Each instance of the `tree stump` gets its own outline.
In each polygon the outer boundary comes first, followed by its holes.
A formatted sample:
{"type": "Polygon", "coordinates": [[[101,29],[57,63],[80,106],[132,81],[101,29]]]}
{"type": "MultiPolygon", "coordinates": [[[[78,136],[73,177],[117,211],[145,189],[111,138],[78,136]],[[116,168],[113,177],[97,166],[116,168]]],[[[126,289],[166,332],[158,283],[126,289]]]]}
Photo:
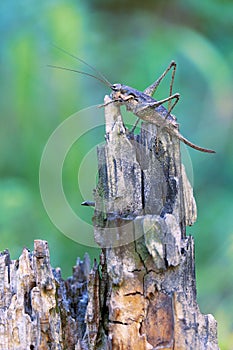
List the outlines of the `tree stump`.
{"type": "MultiPolygon", "coordinates": [[[[36,240],[33,253],[25,249],[18,261],[11,261],[8,250],[0,254],[0,350],[51,349],[86,350],[131,350],[161,349],[172,350],[218,350],[216,322],[212,315],[201,315],[196,299],[195,263],[194,258],[194,242],[191,236],[186,237],[186,226],[194,223],[196,219],[196,207],[191,186],[181,163],[179,141],[165,132],[159,135],[159,143],[156,139],[156,127],[150,124],[142,124],[139,135],[133,135],[125,128],[119,108],[111,103],[105,107],[106,125],[106,144],[98,148],[99,180],[95,193],[94,233],[95,239],[101,248],[100,263],[95,262],[91,270],[87,254],[82,262],[79,258],[73,270],[73,276],[63,282],[59,269],[51,269],[47,242],[36,240]]],[[[109,102],[109,97],[105,97],[105,102],[109,102]]]]}
{"type": "MultiPolygon", "coordinates": [[[[119,108],[110,103],[106,108],[106,144],[98,149],[99,181],[96,191],[95,222],[95,239],[102,248],[102,275],[100,293],[100,308],[102,317],[95,343],[89,349],[168,349],[174,350],[193,349],[218,349],[216,323],[212,315],[202,315],[196,301],[196,291],[194,249],[194,242],[191,236],[186,237],[186,226],[194,223],[196,219],[196,206],[192,189],[181,162],[179,140],[165,132],[159,135],[159,145],[156,139],[156,126],[142,123],[140,134],[136,136],[130,134],[124,126],[119,108]]],[[[110,100],[106,96],[105,103],[110,100]]]]}

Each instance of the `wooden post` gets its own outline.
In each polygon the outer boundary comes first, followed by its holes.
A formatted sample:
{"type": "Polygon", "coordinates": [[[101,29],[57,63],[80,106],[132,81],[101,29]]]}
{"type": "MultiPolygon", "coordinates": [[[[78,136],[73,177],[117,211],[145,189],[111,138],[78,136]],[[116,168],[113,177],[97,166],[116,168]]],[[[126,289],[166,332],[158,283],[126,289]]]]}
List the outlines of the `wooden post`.
{"type": "MultiPolygon", "coordinates": [[[[63,282],[60,269],[51,269],[47,242],[38,240],[34,243],[34,253],[24,249],[19,260],[11,261],[8,250],[0,254],[0,350],[50,349],[87,350],[141,350],[156,349],[179,350],[218,350],[216,322],[212,315],[202,315],[197,304],[196,297],[194,250],[194,242],[191,236],[186,237],[185,227],[196,221],[196,207],[193,193],[180,160],[179,141],[166,133],[159,135],[160,143],[156,143],[156,128],[150,124],[143,124],[139,135],[131,135],[124,126],[119,108],[110,103],[105,109],[106,123],[106,144],[98,149],[99,180],[95,193],[94,236],[101,249],[100,264],[95,263],[91,270],[87,254],[82,262],[79,258],[73,270],[73,276],[63,282]]],[[[107,96],[105,102],[110,101],[107,96]]]]}

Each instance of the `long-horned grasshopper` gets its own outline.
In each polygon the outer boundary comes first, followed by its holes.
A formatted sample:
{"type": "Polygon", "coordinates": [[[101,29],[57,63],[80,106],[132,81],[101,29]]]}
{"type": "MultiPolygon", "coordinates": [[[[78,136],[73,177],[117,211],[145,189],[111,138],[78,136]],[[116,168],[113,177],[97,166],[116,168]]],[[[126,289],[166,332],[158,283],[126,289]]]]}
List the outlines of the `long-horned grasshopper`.
{"type": "Polygon", "coordinates": [[[118,84],[111,84],[104,75],[97,71],[96,69],[86,62],[62,49],[58,48],[60,50],[77,59],[93,70],[98,76],[89,73],[63,67],[51,65],[48,66],[52,67],[72,71],[90,76],[98,80],[108,86],[112,91],[111,95],[112,101],[108,103],[115,103],[126,106],[126,109],[139,118],[136,123],[133,129],[134,129],[139,119],[140,119],[153,124],[157,126],[157,136],[163,129],[170,134],[175,136],[187,145],[201,152],[214,153],[216,152],[214,150],[208,149],[195,145],[180,134],[176,118],[171,112],[179,100],[180,95],[178,93],[172,94],[174,80],[176,68],[176,64],[173,60],[168,67],[159,78],[142,92],[129,86],[117,83],[118,84]],[[169,95],[167,98],[158,101],[152,97],[160,83],[170,69],[173,69],[169,95]],[[168,110],[163,106],[164,102],[168,102],[168,110]]]}

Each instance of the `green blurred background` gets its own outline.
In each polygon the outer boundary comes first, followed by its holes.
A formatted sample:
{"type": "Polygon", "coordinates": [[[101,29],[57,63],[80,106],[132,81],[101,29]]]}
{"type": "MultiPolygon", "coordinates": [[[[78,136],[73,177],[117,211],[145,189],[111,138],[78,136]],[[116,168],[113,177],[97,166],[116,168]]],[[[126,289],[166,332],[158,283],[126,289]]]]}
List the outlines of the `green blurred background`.
{"type": "MultiPolygon", "coordinates": [[[[52,265],[61,267],[64,277],[70,275],[77,256],[82,256],[87,250],[92,258],[99,255],[97,249],[80,245],[63,235],[50,221],[42,204],[39,188],[39,166],[43,149],[50,135],[60,123],[72,114],[86,107],[103,102],[103,96],[109,92],[107,88],[92,79],[69,72],[48,68],[47,64],[55,64],[87,71],[80,63],[55,48],[55,44],[86,60],[107,76],[111,82],[121,82],[142,90],[159,76],[173,58],[178,65],[174,91],[181,93],[181,99],[174,112],[181,126],[181,132],[193,142],[217,150],[217,155],[208,155],[189,149],[194,172],[194,190],[198,208],[198,222],[187,232],[195,237],[198,302],[203,313],[212,313],[218,321],[219,341],[221,349],[233,349],[233,196],[232,175],[233,165],[232,148],[233,76],[232,72],[233,52],[233,3],[229,0],[179,0],[171,1],[133,0],[118,1],[102,0],[73,1],[49,0],[33,1],[3,0],[0,5],[0,22],[1,34],[0,41],[1,117],[0,140],[1,144],[0,213],[0,251],[9,247],[13,260],[19,256],[24,246],[33,249],[33,239],[46,239],[50,244],[52,265]]],[[[79,165],[85,155],[97,144],[104,141],[104,127],[89,133],[71,150],[64,165],[63,176],[65,193],[74,210],[85,220],[91,224],[92,209],[81,207],[82,198],[78,188],[77,175],[79,165]]],[[[159,88],[157,99],[168,97],[169,78],[159,88]]],[[[89,194],[95,185],[87,174],[86,190],[89,194]]],[[[89,169],[90,173],[96,174],[96,167],[89,169]]],[[[85,123],[85,117],[79,121],[85,123]]]]}

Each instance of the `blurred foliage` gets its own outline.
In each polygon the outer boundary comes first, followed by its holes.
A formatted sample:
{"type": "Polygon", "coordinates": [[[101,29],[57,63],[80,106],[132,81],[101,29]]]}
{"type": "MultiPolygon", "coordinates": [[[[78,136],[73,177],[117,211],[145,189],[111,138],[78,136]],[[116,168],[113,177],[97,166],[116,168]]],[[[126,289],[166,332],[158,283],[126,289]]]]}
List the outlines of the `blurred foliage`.
{"type": "MultiPolygon", "coordinates": [[[[232,175],[233,171],[232,140],[233,124],[232,120],[233,104],[232,64],[233,56],[232,34],[233,20],[233,1],[208,0],[204,1],[186,0],[165,1],[139,0],[112,1],[106,0],[69,1],[55,0],[27,1],[3,0],[0,5],[1,20],[0,71],[1,86],[0,171],[0,249],[10,248],[12,258],[17,258],[24,245],[32,249],[33,240],[37,238],[46,239],[50,246],[53,266],[61,266],[65,276],[69,275],[77,257],[88,251],[92,257],[98,256],[98,250],[75,243],[58,231],[50,221],[43,207],[39,190],[39,166],[43,149],[50,135],[60,123],[72,114],[88,106],[101,103],[108,89],[93,79],[73,73],[47,68],[48,63],[84,70],[81,64],[55,48],[53,43],[85,59],[106,75],[111,82],[120,82],[143,89],[159,76],[173,58],[178,62],[175,90],[181,93],[181,100],[175,110],[183,134],[196,143],[217,150],[216,156],[202,154],[189,149],[193,166],[195,194],[199,211],[198,222],[187,232],[195,236],[198,298],[202,313],[213,313],[218,322],[220,348],[224,350],[233,349],[233,280],[232,276],[233,258],[233,227],[232,223],[233,203],[232,175]]],[[[104,141],[104,128],[90,132],[77,144],[73,146],[65,162],[63,172],[64,189],[73,209],[85,220],[91,224],[92,209],[80,207],[83,198],[78,189],[77,173],[84,156],[97,144],[104,141]]],[[[84,193],[91,193],[97,170],[94,165],[88,168],[84,193]]],[[[168,95],[169,79],[159,87],[157,98],[164,98],[168,95]]]]}

